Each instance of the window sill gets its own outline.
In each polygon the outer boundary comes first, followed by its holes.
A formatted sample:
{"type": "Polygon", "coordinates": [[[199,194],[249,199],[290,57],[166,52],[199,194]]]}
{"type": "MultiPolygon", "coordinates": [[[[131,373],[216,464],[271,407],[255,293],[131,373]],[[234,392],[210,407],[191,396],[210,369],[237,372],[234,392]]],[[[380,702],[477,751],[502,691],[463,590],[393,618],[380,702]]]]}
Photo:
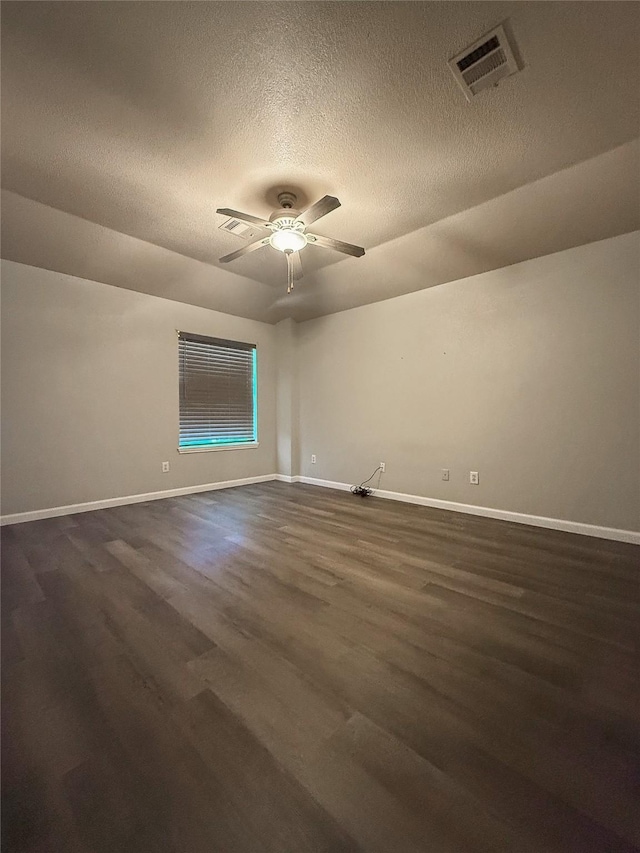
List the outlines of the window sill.
{"type": "Polygon", "coordinates": [[[178,450],[179,454],[219,451],[236,450],[255,448],[259,446],[259,442],[251,442],[249,443],[243,443],[214,446],[212,446],[179,447],[178,450]]]}

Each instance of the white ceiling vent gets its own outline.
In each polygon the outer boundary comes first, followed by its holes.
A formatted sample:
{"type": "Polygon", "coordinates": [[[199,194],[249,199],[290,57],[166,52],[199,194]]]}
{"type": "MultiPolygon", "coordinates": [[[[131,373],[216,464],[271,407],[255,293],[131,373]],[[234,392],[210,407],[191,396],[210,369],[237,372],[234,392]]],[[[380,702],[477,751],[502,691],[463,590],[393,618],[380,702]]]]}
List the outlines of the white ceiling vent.
{"type": "Polygon", "coordinates": [[[256,232],[256,228],[251,225],[234,218],[229,218],[222,223],[219,227],[222,230],[235,235],[246,240],[251,238],[256,232]]]}
{"type": "Polygon", "coordinates": [[[460,54],[449,60],[448,64],[455,78],[469,101],[483,90],[492,86],[496,86],[500,80],[515,73],[519,70],[515,57],[506,35],[504,25],[499,25],[467,48],[460,54]]]}

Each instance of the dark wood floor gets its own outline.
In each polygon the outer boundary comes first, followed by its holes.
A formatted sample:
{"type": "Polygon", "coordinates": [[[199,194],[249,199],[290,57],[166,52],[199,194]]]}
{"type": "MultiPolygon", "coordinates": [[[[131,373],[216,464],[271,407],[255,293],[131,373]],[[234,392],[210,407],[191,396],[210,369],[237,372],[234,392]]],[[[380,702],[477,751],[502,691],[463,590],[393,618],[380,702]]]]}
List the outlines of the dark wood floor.
{"type": "Polygon", "coordinates": [[[13,853],[263,853],[370,851],[378,853],[510,851],[516,853],[621,853],[640,843],[639,547],[301,486],[270,483],[18,525],[3,529],[3,850],[13,853]]]}

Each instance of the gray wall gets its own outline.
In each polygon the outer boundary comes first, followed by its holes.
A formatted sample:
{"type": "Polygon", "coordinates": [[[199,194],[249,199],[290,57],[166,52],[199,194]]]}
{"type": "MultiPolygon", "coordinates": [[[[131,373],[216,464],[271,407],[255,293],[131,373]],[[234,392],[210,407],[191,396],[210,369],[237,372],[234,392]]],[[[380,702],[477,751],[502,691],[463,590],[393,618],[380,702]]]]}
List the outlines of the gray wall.
{"type": "Polygon", "coordinates": [[[2,267],[2,514],[7,514],[274,473],[276,469],[276,361],[274,326],[3,260],[2,267]],[[256,343],[258,347],[259,393],[259,448],[178,454],[178,365],[176,329],[256,343]],[[169,460],[171,471],[163,475],[160,464],[169,460]]]}
{"type": "Polygon", "coordinates": [[[639,241],[636,232],[397,298],[303,323],[297,329],[299,364],[301,473],[306,476],[353,484],[366,478],[381,460],[388,465],[380,488],[403,493],[625,529],[640,529],[639,241]],[[469,470],[480,471],[480,485],[469,485],[469,470]],[[441,468],[451,469],[450,482],[441,481],[441,468]],[[310,465],[310,454],[317,454],[317,464],[310,465]]]}
{"type": "Polygon", "coordinates": [[[269,325],[10,262],[3,262],[2,345],[2,513],[6,514],[276,473],[352,483],[365,479],[382,459],[388,465],[380,488],[402,493],[632,530],[640,529],[640,361],[639,236],[637,232],[297,325],[290,321],[269,325]],[[259,448],[178,455],[177,334],[178,329],[257,342],[259,355],[259,448]],[[467,482],[470,469],[481,473],[478,487],[467,482]],[[452,471],[449,483],[440,480],[440,468],[452,471]],[[160,472],[164,459],[171,462],[170,474],[160,472]]]}
{"type": "Polygon", "coordinates": [[[289,318],[279,322],[276,327],[277,381],[277,469],[280,474],[290,477],[298,474],[299,444],[299,408],[298,397],[299,385],[297,371],[297,343],[296,323],[289,318]]]}

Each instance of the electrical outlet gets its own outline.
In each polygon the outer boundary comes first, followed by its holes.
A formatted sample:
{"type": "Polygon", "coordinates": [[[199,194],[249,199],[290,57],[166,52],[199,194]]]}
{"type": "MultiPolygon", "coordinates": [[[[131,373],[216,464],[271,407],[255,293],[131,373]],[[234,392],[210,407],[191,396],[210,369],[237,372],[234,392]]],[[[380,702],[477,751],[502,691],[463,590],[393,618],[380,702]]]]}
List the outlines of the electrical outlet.
{"type": "Polygon", "coordinates": [[[380,466],[381,473],[385,473],[386,469],[386,463],[384,462],[380,462],[380,466]]]}
{"type": "Polygon", "coordinates": [[[441,469],[442,477],[442,481],[449,481],[450,475],[449,469],[441,469]]]}
{"type": "Polygon", "coordinates": [[[170,471],[170,462],[166,461],[162,463],[162,473],[166,473],[170,471]]]}
{"type": "Polygon", "coordinates": [[[479,473],[475,471],[470,471],[470,479],[469,477],[470,484],[479,484],[479,473]]]}
{"type": "Polygon", "coordinates": [[[312,464],[316,464],[316,456],[317,455],[313,454],[311,456],[311,462],[312,464]]]}

